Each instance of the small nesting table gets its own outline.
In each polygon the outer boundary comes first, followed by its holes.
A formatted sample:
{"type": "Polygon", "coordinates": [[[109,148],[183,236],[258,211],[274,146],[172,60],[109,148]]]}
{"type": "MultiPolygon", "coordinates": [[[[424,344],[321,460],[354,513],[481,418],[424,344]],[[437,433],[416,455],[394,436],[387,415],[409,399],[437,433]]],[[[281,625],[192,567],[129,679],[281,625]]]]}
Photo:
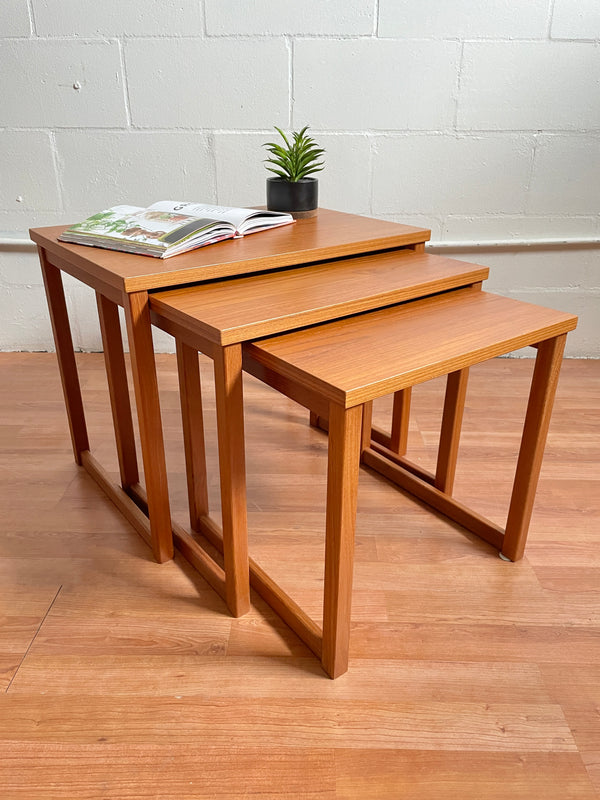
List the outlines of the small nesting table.
{"type": "Polygon", "coordinates": [[[576,328],[577,316],[484,292],[472,287],[453,291],[247,344],[244,353],[244,368],[288,397],[328,417],[329,441],[323,624],[322,629],[290,607],[289,614],[296,613],[296,630],[320,658],[325,671],[334,679],[346,671],[348,664],[354,540],[359,462],[363,462],[498,548],[507,560],[519,560],[523,555],[567,332],[576,328]],[[530,344],[538,349],[505,530],[453,499],[445,480],[454,474],[464,399],[463,386],[470,366],[530,344]],[[437,475],[417,475],[399,460],[372,449],[369,405],[375,399],[445,374],[449,377],[440,441],[437,475]]]}

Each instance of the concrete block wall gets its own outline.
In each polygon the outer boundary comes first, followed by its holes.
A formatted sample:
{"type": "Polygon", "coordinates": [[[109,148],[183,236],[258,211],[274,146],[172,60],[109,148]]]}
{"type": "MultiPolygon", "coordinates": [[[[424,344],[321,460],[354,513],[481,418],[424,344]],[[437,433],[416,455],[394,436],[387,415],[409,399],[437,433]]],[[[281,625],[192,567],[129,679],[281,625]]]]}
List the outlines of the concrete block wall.
{"type": "MultiPolygon", "coordinates": [[[[264,203],[265,172],[261,144],[272,136],[272,125],[295,129],[307,123],[327,151],[327,168],[320,176],[322,206],[430,227],[435,243],[455,243],[443,253],[492,266],[490,289],[579,313],[582,322],[567,346],[570,356],[600,356],[600,250],[596,244],[543,247],[522,244],[543,239],[600,240],[600,7],[597,0],[452,0],[305,0],[302,4],[268,0],[243,4],[234,0],[103,0],[3,0],[0,9],[0,258],[0,349],[53,349],[36,255],[28,246],[6,244],[7,236],[24,237],[29,226],[74,222],[116,203],[148,204],[159,199],[201,200],[231,205],[264,203]],[[459,243],[515,240],[513,247],[469,249],[459,243]]],[[[86,350],[100,348],[93,292],[70,280],[66,281],[77,347],[86,350]]],[[[159,335],[156,347],[172,351],[172,340],[159,335]]]]}

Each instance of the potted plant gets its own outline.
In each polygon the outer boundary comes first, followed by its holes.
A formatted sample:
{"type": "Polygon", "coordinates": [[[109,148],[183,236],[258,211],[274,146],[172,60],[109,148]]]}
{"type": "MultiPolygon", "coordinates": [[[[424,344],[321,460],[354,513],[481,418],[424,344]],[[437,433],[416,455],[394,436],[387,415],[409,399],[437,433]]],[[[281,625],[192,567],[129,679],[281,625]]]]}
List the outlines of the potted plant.
{"type": "Polygon", "coordinates": [[[322,155],[325,151],[317,145],[313,138],[307,135],[308,125],[298,131],[293,131],[289,137],[275,125],[275,130],[282,136],[283,144],[270,142],[263,145],[271,155],[265,160],[268,170],[274,173],[276,177],[267,177],[267,206],[269,210],[290,212],[296,218],[312,217],[317,214],[318,202],[318,179],[309,176],[323,169],[322,155]]]}

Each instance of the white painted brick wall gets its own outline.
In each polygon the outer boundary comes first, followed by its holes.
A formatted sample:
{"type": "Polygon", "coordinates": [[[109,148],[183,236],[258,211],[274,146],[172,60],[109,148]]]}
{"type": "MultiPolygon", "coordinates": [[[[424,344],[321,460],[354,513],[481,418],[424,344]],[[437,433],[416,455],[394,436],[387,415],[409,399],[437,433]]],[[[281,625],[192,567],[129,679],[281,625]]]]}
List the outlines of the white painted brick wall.
{"type": "Polygon", "coordinates": [[[499,213],[516,213],[525,210],[527,187],[533,155],[533,138],[520,135],[496,135],[462,137],[454,135],[414,135],[381,137],[376,141],[373,168],[373,209],[375,213],[400,212],[444,215],[451,208],[456,214],[499,213]]]}
{"type": "Polygon", "coordinates": [[[125,56],[133,126],[149,128],[263,128],[267,119],[275,124],[286,125],[289,114],[289,55],[286,43],[278,39],[225,39],[172,38],[168,39],[130,39],[126,41],[125,56]]]}
{"type": "Polygon", "coordinates": [[[461,78],[461,88],[458,112],[458,128],[465,130],[501,130],[512,129],[541,130],[575,130],[600,128],[600,48],[593,44],[557,42],[513,42],[470,42],[465,44],[461,78]]]}
{"type": "Polygon", "coordinates": [[[419,39],[433,37],[443,39],[471,39],[478,38],[495,39],[514,38],[519,39],[544,37],[546,33],[548,10],[548,0],[527,0],[518,4],[509,0],[453,0],[447,3],[436,0],[379,0],[379,17],[378,36],[385,37],[419,39]]]}
{"type": "Polygon", "coordinates": [[[600,204],[600,136],[578,135],[571,136],[559,135],[543,135],[538,137],[527,207],[527,212],[553,214],[564,212],[567,207],[571,214],[597,214],[600,204]]]}
{"type": "Polygon", "coordinates": [[[449,126],[453,118],[460,49],[458,42],[394,41],[370,38],[366,39],[300,39],[294,45],[294,98],[293,119],[296,126],[308,121],[315,127],[331,130],[341,129],[360,131],[367,129],[384,130],[432,130],[449,126]]]}
{"type": "Polygon", "coordinates": [[[61,197],[58,178],[56,174],[52,133],[45,131],[26,131],[0,130],[0,153],[2,153],[2,178],[0,182],[0,207],[7,208],[17,204],[27,213],[48,210],[60,207],[61,197]],[[27,155],[27,163],[32,165],[32,169],[24,169],[23,159],[24,151],[27,155]]]}
{"type": "Polygon", "coordinates": [[[70,131],[56,132],[56,149],[59,165],[59,175],[65,198],[65,210],[74,216],[89,215],[98,209],[121,203],[130,203],[143,206],[160,199],[194,196],[206,197],[208,202],[215,202],[215,179],[213,161],[208,136],[202,133],[149,131],[70,131]]]}
{"type": "Polygon", "coordinates": [[[555,39],[568,39],[596,40],[600,39],[600,4],[595,0],[578,0],[574,2],[570,0],[555,0],[552,17],[551,36],[555,39]]]}
{"type": "MultiPolygon", "coordinates": [[[[562,253],[554,251],[546,251],[542,259],[536,254],[507,252],[486,252],[484,260],[479,252],[475,257],[471,253],[466,260],[484,263],[490,267],[490,276],[486,287],[493,291],[497,290],[504,291],[508,284],[512,292],[520,292],[543,291],[546,286],[555,294],[564,294],[581,293],[587,286],[594,285],[598,286],[596,255],[593,250],[582,248],[567,272],[564,267],[564,257],[562,253]]],[[[556,305],[554,300],[547,303],[551,306],[556,305]]]]}
{"type": "MultiPolygon", "coordinates": [[[[434,241],[473,241],[600,236],[600,6],[598,0],[452,0],[306,0],[302,4],[267,0],[243,4],[234,0],[60,0],[2,0],[0,14],[0,230],[24,235],[28,227],[70,222],[117,202],[148,203],[164,197],[247,205],[264,202],[264,142],[274,137],[273,124],[289,129],[307,124],[326,149],[327,168],[320,176],[321,206],[430,227],[434,241]]],[[[490,289],[581,314],[580,327],[569,337],[568,354],[600,357],[600,248],[590,245],[557,249],[520,247],[456,252],[457,257],[491,266],[490,289]]],[[[0,246],[0,349],[50,349],[52,341],[36,254],[28,248],[0,246]]],[[[95,350],[100,344],[93,292],[70,278],[65,281],[76,347],[95,350]]],[[[156,335],[158,349],[173,349],[168,336],[156,335]]]]}
{"type": "MultiPolygon", "coordinates": [[[[521,215],[483,216],[475,215],[449,215],[445,217],[441,234],[434,238],[455,242],[467,240],[471,241],[528,240],[553,239],[562,237],[570,239],[596,237],[600,238],[600,217],[592,215],[572,216],[545,216],[521,215]]],[[[562,259],[569,256],[562,250],[557,250],[562,259]]],[[[544,257],[538,256],[541,263],[548,254],[547,250],[544,257]]]]}
{"type": "Polygon", "coordinates": [[[369,35],[373,32],[375,4],[370,0],[347,0],[340,2],[333,0],[304,0],[298,3],[286,3],[279,0],[262,0],[258,3],[249,3],[246,9],[242,8],[239,0],[205,0],[207,32],[211,35],[229,36],[238,34],[243,35],[311,35],[354,36],[369,35]]]}
{"type": "Polygon", "coordinates": [[[83,37],[104,36],[198,36],[203,34],[202,4],[197,0],[146,0],[142,2],[124,2],[120,0],[102,0],[98,2],[85,2],[75,0],[32,0],[37,34],[41,36],[79,36],[83,37]]]}
{"type": "Polygon", "coordinates": [[[30,18],[27,3],[22,0],[2,0],[0,7],[0,35],[5,37],[12,36],[16,37],[29,36],[31,32],[30,18]]]}
{"type": "Polygon", "coordinates": [[[55,128],[68,127],[123,127],[126,123],[119,45],[118,41],[91,40],[8,39],[0,41],[0,63],[2,67],[2,101],[0,105],[3,125],[14,127],[55,128]]]}

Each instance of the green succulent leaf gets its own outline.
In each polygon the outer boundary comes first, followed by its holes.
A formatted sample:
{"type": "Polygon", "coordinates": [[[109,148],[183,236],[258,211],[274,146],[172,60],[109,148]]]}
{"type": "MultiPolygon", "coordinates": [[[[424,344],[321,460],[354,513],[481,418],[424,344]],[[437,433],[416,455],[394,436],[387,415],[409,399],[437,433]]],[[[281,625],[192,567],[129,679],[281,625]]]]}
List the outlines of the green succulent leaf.
{"type": "Polygon", "coordinates": [[[297,131],[293,131],[289,137],[279,127],[273,126],[282,138],[285,146],[275,142],[268,142],[263,144],[271,157],[265,159],[266,169],[289,181],[296,182],[309,175],[322,170],[324,166],[324,161],[320,160],[325,150],[319,147],[312,137],[307,135],[308,125],[297,131]]]}
{"type": "Polygon", "coordinates": [[[288,179],[288,177],[287,173],[267,166],[267,169],[271,172],[284,179],[288,179]]]}
{"type": "Polygon", "coordinates": [[[279,128],[276,126],[274,126],[275,130],[280,134],[284,141],[288,149],[291,147],[290,143],[284,132],[279,128]]]}

